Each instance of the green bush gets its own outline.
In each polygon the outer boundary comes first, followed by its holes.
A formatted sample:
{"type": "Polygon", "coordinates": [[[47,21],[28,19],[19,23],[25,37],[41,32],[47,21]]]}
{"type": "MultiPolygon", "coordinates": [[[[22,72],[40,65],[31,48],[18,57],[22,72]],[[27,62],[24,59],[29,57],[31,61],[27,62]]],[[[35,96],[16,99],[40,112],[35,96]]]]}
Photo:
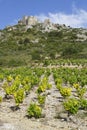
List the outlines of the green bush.
{"type": "Polygon", "coordinates": [[[70,95],[71,97],[71,93],[72,89],[67,87],[63,88],[62,86],[60,89],[60,94],[65,98],[69,97],[70,95]]]}
{"type": "Polygon", "coordinates": [[[31,89],[31,85],[29,84],[25,84],[24,89],[26,94],[29,93],[30,89],[31,89]]]}
{"type": "Polygon", "coordinates": [[[3,74],[0,74],[0,81],[3,81],[4,78],[3,74]]]}
{"type": "Polygon", "coordinates": [[[39,94],[46,91],[46,87],[48,87],[44,85],[40,85],[37,90],[38,95],[39,94]]]}
{"type": "Polygon", "coordinates": [[[79,53],[80,51],[80,49],[78,48],[79,47],[74,44],[71,44],[69,45],[63,49],[62,56],[69,56],[74,54],[74,55],[79,53]]]}
{"type": "Polygon", "coordinates": [[[40,105],[43,105],[45,103],[46,97],[47,96],[38,95],[38,101],[40,105]]]}
{"type": "Polygon", "coordinates": [[[64,107],[67,112],[68,110],[68,113],[75,114],[78,112],[79,106],[79,101],[78,100],[74,98],[70,98],[69,100],[68,98],[68,101],[63,102],[64,107]]]}
{"type": "Polygon", "coordinates": [[[7,81],[10,82],[14,79],[13,78],[10,74],[8,77],[7,75],[7,81]]]}
{"type": "Polygon", "coordinates": [[[32,59],[33,60],[40,60],[41,59],[40,54],[42,53],[38,51],[40,50],[35,50],[31,53],[32,59]]]}
{"type": "Polygon", "coordinates": [[[81,99],[79,100],[80,106],[80,108],[83,109],[87,109],[87,100],[85,99],[81,99]]]}
{"type": "Polygon", "coordinates": [[[18,91],[14,93],[14,97],[16,105],[16,106],[20,106],[18,105],[23,102],[24,98],[24,90],[23,89],[19,89],[18,91]]]}
{"type": "Polygon", "coordinates": [[[76,91],[77,95],[79,98],[83,98],[84,94],[85,94],[87,89],[84,87],[85,88],[80,88],[76,91]]]}
{"type": "Polygon", "coordinates": [[[29,117],[31,117],[40,118],[42,113],[42,109],[36,104],[35,103],[31,103],[27,111],[29,117]]]}

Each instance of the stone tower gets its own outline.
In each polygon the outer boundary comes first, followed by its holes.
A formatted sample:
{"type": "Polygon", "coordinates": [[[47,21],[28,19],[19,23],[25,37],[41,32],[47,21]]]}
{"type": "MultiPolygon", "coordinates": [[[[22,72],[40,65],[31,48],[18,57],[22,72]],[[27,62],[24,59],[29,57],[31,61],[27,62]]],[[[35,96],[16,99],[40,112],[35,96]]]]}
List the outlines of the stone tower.
{"type": "Polygon", "coordinates": [[[38,23],[38,19],[37,18],[33,16],[29,16],[27,19],[27,25],[36,25],[38,23]]]}
{"type": "Polygon", "coordinates": [[[23,16],[22,21],[22,22],[25,26],[27,23],[28,16],[23,16]]]}
{"type": "Polygon", "coordinates": [[[31,25],[29,26],[36,25],[38,23],[38,19],[34,16],[25,16],[21,19],[23,20],[19,20],[18,23],[22,25],[22,24],[25,25],[31,25]]]}

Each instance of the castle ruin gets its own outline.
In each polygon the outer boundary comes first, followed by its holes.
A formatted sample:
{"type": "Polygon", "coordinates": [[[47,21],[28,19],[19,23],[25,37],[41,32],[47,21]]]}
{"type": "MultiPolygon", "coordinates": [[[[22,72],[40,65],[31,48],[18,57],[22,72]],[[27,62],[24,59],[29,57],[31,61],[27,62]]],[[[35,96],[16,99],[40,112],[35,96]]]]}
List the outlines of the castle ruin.
{"type": "Polygon", "coordinates": [[[25,16],[21,19],[23,20],[18,21],[19,24],[24,25],[31,25],[29,26],[36,25],[38,23],[38,19],[34,16],[25,16]]]}
{"type": "MultiPolygon", "coordinates": [[[[33,25],[38,25],[36,24],[40,23],[38,19],[34,16],[24,16],[19,22],[18,20],[18,24],[21,25],[26,25],[26,28],[32,28],[33,25]]],[[[49,20],[51,19],[45,19],[43,23],[42,24],[42,28],[45,29],[43,30],[48,32],[52,30],[57,30],[57,26],[56,28],[55,24],[54,24],[49,20]]]]}

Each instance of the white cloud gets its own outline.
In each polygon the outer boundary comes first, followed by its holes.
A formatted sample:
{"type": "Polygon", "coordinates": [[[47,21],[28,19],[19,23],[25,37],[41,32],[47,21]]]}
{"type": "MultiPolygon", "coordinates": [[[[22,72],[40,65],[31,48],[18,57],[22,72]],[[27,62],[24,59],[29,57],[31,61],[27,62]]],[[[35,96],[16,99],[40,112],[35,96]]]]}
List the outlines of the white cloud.
{"type": "Polygon", "coordinates": [[[87,27],[87,11],[86,11],[82,9],[78,10],[79,9],[74,8],[74,10],[72,14],[67,14],[59,12],[57,13],[51,13],[51,12],[46,15],[45,14],[41,14],[37,16],[39,20],[40,19],[41,21],[45,21],[43,20],[49,18],[51,21],[51,22],[55,23],[64,24],[68,26],[75,27],[87,27]]]}

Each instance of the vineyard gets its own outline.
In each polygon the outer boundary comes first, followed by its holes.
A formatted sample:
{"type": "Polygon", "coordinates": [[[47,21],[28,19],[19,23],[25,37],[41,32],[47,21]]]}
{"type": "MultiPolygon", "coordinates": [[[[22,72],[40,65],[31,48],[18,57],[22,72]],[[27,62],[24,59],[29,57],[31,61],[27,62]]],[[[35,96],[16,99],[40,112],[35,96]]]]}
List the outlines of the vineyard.
{"type": "MultiPolygon", "coordinates": [[[[86,10],[82,9],[77,10],[75,6],[73,11],[71,10],[72,14],[60,11],[59,16],[54,10],[55,14],[49,13],[49,11],[47,16],[40,13],[34,16],[28,16],[24,16],[20,20],[20,16],[17,16],[16,21],[12,20],[14,22],[7,22],[13,24],[9,26],[7,24],[6,27],[0,30],[0,130],[87,130],[87,28],[84,28],[87,26],[84,22],[84,20],[87,21],[87,20],[83,18],[86,14],[86,10]],[[71,22],[74,28],[64,24],[64,20],[67,21],[68,18],[72,19],[77,17],[78,16],[80,17],[76,20],[71,22]],[[63,19],[63,20],[59,20],[62,24],[55,22],[59,19],[63,19]],[[74,26],[76,22],[80,26],[74,26]],[[83,29],[82,24],[85,24],[83,29]],[[42,19],[40,22],[39,18],[42,19]],[[66,18],[66,13],[68,14],[66,18]],[[55,18],[58,17],[58,19],[55,18]]],[[[33,11],[28,8],[29,4],[35,12],[40,11],[37,5],[40,9],[44,9],[44,1],[37,3],[33,2],[32,6],[28,3],[25,10],[24,7],[27,2],[24,2],[18,5],[18,1],[16,8],[14,2],[7,3],[1,2],[4,0],[0,0],[0,4],[5,5],[2,7],[8,6],[8,9],[11,9],[10,13],[12,13],[12,9],[16,9],[13,13],[18,15],[17,10],[18,6],[18,11],[22,16],[22,13],[26,15],[27,10],[29,14],[33,11]],[[21,12],[21,6],[23,6],[22,9],[26,13],[21,12]],[[40,3],[43,5],[40,7],[40,3]]],[[[59,9],[63,9],[59,3],[52,1],[56,6],[60,5],[59,9]]],[[[46,1],[47,9],[51,6],[51,1],[48,5],[46,1]]],[[[10,21],[11,17],[5,17],[10,21]]],[[[77,6],[77,2],[71,2],[73,4],[75,3],[77,6]]],[[[68,9],[66,4],[62,6],[66,6],[66,9],[68,9]]],[[[67,5],[71,5],[69,1],[67,5]]],[[[3,26],[6,21],[4,19],[3,26]]],[[[6,12],[4,10],[0,12],[6,12]]]]}
{"type": "MultiPolygon", "coordinates": [[[[0,118],[2,118],[2,114],[3,112],[5,117],[8,112],[8,115],[14,118],[14,113],[19,119],[20,115],[22,119],[24,118],[27,120],[33,120],[31,119],[39,120],[44,122],[48,122],[49,126],[51,120],[56,120],[56,122],[60,121],[60,125],[61,125],[65,122],[70,122],[70,124],[66,126],[70,127],[68,128],[73,128],[73,122],[76,123],[75,128],[79,125],[80,128],[80,124],[77,122],[78,116],[82,123],[85,119],[87,121],[87,68],[85,67],[79,69],[79,67],[77,68],[65,68],[61,67],[57,68],[36,68],[20,67],[22,68],[10,69],[4,69],[0,68],[0,114],[0,118]]],[[[83,125],[84,130],[87,126],[86,127],[87,122],[83,125]]],[[[58,128],[62,128],[59,125],[58,128]]]]}

